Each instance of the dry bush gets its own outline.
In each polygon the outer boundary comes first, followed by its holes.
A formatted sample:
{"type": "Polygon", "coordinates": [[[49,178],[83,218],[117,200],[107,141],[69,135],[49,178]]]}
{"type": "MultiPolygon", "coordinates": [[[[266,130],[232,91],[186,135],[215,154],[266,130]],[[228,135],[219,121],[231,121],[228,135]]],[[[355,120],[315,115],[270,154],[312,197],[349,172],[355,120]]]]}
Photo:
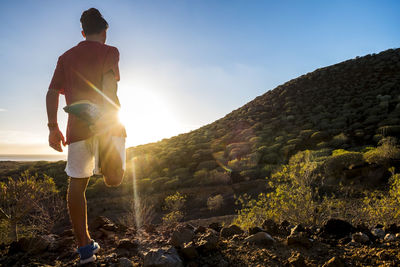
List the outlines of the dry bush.
{"type": "Polygon", "coordinates": [[[119,221],[120,223],[129,227],[134,227],[138,229],[144,225],[152,224],[153,220],[156,218],[155,205],[150,198],[141,198],[143,199],[137,198],[139,199],[129,199],[129,207],[130,207],[126,216],[120,218],[119,221]]]}
{"type": "Polygon", "coordinates": [[[209,197],[207,201],[207,205],[208,209],[213,211],[218,210],[220,209],[223,204],[223,196],[220,194],[217,195],[212,197],[212,196],[209,197]]]}
{"type": "MultiPolygon", "coordinates": [[[[31,175],[28,171],[24,171],[16,180],[9,177],[6,182],[0,182],[0,220],[2,221],[3,227],[8,229],[9,231],[5,240],[12,241],[18,240],[19,233],[26,235],[31,235],[36,232],[47,232],[62,214],[64,205],[63,200],[57,195],[58,191],[52,178],[44,174],[44,176],[39,178],[37,174],[31,175]]],[[[5,238],[5,233],[2,231],[3,238],[5,238]]]]}

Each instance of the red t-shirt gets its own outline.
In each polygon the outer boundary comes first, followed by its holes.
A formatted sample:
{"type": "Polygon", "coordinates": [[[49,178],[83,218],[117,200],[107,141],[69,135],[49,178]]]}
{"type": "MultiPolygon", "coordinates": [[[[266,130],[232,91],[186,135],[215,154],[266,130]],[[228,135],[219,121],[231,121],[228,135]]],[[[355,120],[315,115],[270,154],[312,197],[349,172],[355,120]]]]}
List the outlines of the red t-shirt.
{"type": "MultiPolygon", "coordinates": [[[[58,89],[60,93],[65,95],[67,105],[80,100],[88,100],[97,104],[102,104],[102,95],[92,88],[94,86],[102,91],[102,79],[104,74],[110,71],[114,73],[116,80],[120,80],[118,63],[119,59],[119,52],[116,47],[110,46],[94,41],[85,40],[67,51],[58,58],[57,64],[49,89],[58,89]]],[[[69,114],[66,135],[66,143],[68,144],[86,139],[93,135],[86,122],[73,115],[69,114]]],[[[114,135],[126,137],[126,132],[124,126],[120,131],[112,133],[114,135]]]]}

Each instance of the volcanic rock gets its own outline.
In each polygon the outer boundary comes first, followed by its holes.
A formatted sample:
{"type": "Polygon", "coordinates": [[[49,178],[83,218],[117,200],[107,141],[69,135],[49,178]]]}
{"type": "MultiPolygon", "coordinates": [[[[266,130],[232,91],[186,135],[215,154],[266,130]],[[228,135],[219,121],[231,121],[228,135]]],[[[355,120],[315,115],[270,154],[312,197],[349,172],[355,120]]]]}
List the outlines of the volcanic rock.
{"type": "Polygon", "coordinates": [[[144,267],[183,267],[183,263],[176,250],[173,246],[168,248],[164,248],[152,249],[147,253],[146,254],[144,258],[144,267]]]}
{"type": "Polygon", "coordinates": [[[230,225],[232,226],[222,228],[220,232],[220,236],[226,238],[230,237],[236,234],[241,234],[245,232],[238,226],[236,225],[230,225]]]}
{"type": "Polygon", "coordinates": [[[274,244],[276,242],[274,238],[270,237],[272,236],[265,232],[259,232],[257,233],[247,237],[242,241],[256,244],[268,245],[267,246],[274,244]]]}

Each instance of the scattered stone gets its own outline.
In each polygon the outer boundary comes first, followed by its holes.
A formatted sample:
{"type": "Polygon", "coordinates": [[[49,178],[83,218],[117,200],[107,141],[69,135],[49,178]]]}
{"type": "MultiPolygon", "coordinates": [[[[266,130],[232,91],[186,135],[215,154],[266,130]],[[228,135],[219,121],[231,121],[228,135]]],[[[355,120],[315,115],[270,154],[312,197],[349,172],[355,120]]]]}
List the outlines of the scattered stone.
{"type": "Polygon", "coordinates": [[[207,228],[203,226],[201,226],[201,225],[197,227],[194,232],[197,234],[198,233],[205,233],[207,228]]]}
{"type": "Polygon", "coordinates": [[[183,267],[183,263],[176,250],[173,246],[168,248],[164,248],[152,249],[147,253],[146,254],[144,258],[144,267],[183,267]]]}
{"type": "Polygon", "coordinates": [[[155,233],[156,231],[156,226],[153,224],[145,224],[144,226],[143,224],[143,229],[144,229],[146,233],[155,233]]]}
{"type": "Polygon", "coordinates": [[[357,243],[364,244],[368,243],[370,239],[369,238],[367,235],[361,232],[357,232],[352,235],[352,241],[357,243]]]}
{"type": "Polygon", "coordinates": [[[263,229],[257,226],[255,227],[253,227],[249,228],[249,234],[252,235],[257,233],[260,232],[264,231],[263,229]]]}
{"type": "Polygon", "coordinates": [[[302,246],[306,248],[311,248],[313,245],[313,241],[307,237],[306,233],[304,232],[299,232],[301,233],[296,233],[291,235],[288,237],[287,238],[286,242],[288,246],[293,245],[297,245],[302,246]]]}
{"type": "Polygon", "coordinates": [[[376,237],[381,239],[385,237],[385,231],[381,228],[373,228],[371,231],[372,234],[376,237]]]}
{"type": "Polygon", "coordinates": [[[245,232],[238,226],[236,225],[230,225],[232,226],[222,228],[220,232],[220,236],[226,238],[228,238],[236,234],[241,234],[245,232]]]}
{"type": "Polygon", "coordinates": [[[321,267],[345,267],[345,266],[341,259],[337,257],[334,257],[329,260],[330,261],[325,262],[323,266],[321,267]]]}
{"type": "Polygon", "coordinates": [[[118,228],[114,223],[106,223],[108,224],[104,224],[104,225],[100,227],[108,231],[112,231],[115,232],[119,229],[118,228]]]}
{"type": "Polygon", "coordinates": [[[267,233],[263,232],[259,232],[257,233],[252,235],[244,239],[244,242],[248,242],[250,243],[266,245],[268,246],[273,244],[276,242],[274,238],[273,238],[267,233]]]}
{"type": "Polygon", "coordinates": [[[296,233],[304,232],[305,230],[304,226],[301,224],[299,224],[295,226],[291,229],[290,235],[292,235],[296,233]]]}
{"type": "Polygon", "coordinates": [[[188,223],[186,223],[184,227],[193,231],[195,230],[195,228],[192,224],[188,223]]]}
{"type": "Polygon", "coordinates": [[[114,239],[116,235],[116,233],[115,232],[106,230],[102,228],[99,228],[99,231],[103,234],[101,235],[108,239],[114,239]]]}
{"type": "Polygon", "coordinates": [[[101,227],[102,227],[107,224],[113,224],[113,222],[109,219],[104,216],[98,216],[90,223],[90,227],[92,230],[99,229],[101,227]]]}
{"type": "Polygon", "coordinates": [[[332,236],[337,239],[343,238],[343,237],[347,236],[352,233],[355,232],[355,228],[349,223],[346,221],[339,219],[329,219],[326,224],[322,227],[320,231],[320,235],[325,236],[325,237],[332,236]]]}
{"type": "Polygon", "coordinates": [[[124,249],[128,250],[137,249],[138,245],[137,241],[132,241],[131,239],[125,238],[118,241],[117,249],[124,249]]]}
{"type": "Polygon", "coordinates": [[[208,232],[200,237],[200,238],[197,243],[197,248],[201,251],[203,252],[215,249],[217,246],[219,241],[219,237],[217,233],[213,230],[212,229],[208,229],[208,232]]]}
{"type": "Polygon", "coordinates": [[[385,235],[384,240],[387,242],[392,242],[396,240],[396,238],[394,234],[389,233],[385,235]]]}
{"type": "Polygon", "coordinates": [[[241,236],[236,234],[228,240],[233,241],[237,241],[241,240],[241,236]]]}
{"type": "Polygon", "coordinates": [[[175,231],[172,233],[171,240],[171,244],[176,247],[182,247],[184,243],[190,242],[193,238],[194,237],[194,233],[193,230],[187,228],[183,228],[182,230],[175,231]]]}
{"type": "Polygon", "coordinates": [[[214,222],[212,223],[208,226],[208,227],[218,232],[221,232],[219,231],[223,228],[222,227],[219,222],[214,222]]]}
{"type": "Polygon", "coordinates": [[[195,245],[193,241],[191,241],[189,242],[184,244],[183,248],[181,250],[182,254],[184,257],[184,258],[189,260],[194,259],[198,257],[198,253],[196,249],[195,245]]]}
{"type": "Polygon", "coordinates": [[[274,235],[275,234],[280,234],[280,231],[279,226],[275,221],[271,219],[267,219],[266,221],[265,219],[262,225],[262,228],[265,229],[266,232],[274,235]]]}
{"type": "Polygon", "coordinates": [[[386,226],[384,229],[385,232],[395,234],[400,232],[400,230],[398,226],[394,223],[393,224],[386,226]]]}
{"type": "Polygon", "coordinates": [[[304,257],[299,253],[295,254],[297,255],[294,255],[288,259],[290,266],[297,267],[302,267],[307,266],[307,262],[306,264],[304,257]]]}
{"type": "Polygon", "coordinates": [[[36,236],[28,238],[23,237],[18,240],[11,243],[9,249],[8,253],[13,254],[19,252],[29,252],[33,254],[38,254],[43,252],[47,250],[51,244],[55,242],[55,238],[53,236],[49,235],[47,236],[36,236]]]}
{"type": "Polygon", "coordinates": [[[131,261],[127,258],[125,257],[121,257],[123,258],[119,258],[118,261],[119,267],[132,267],[134,266],[131,261]]]}

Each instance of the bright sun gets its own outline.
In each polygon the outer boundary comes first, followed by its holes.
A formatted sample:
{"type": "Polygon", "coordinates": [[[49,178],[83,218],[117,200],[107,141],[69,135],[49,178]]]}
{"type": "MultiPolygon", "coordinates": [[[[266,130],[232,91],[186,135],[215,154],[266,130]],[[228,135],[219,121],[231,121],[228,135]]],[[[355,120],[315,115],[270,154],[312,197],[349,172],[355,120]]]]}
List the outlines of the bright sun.
{"type": "Polygon", "coordinates": [[[145,88],[136,88],[130,87],[130,89],[126,83],[118,89],[118,96],[121,104],[121,108],[119,114],[120,121],[125,125],[127,132],[127,145],[129,146],[153,142],[179,134],[183,127],[179,124],[166,101],[164,101],[162,97],[145,88]]]}

